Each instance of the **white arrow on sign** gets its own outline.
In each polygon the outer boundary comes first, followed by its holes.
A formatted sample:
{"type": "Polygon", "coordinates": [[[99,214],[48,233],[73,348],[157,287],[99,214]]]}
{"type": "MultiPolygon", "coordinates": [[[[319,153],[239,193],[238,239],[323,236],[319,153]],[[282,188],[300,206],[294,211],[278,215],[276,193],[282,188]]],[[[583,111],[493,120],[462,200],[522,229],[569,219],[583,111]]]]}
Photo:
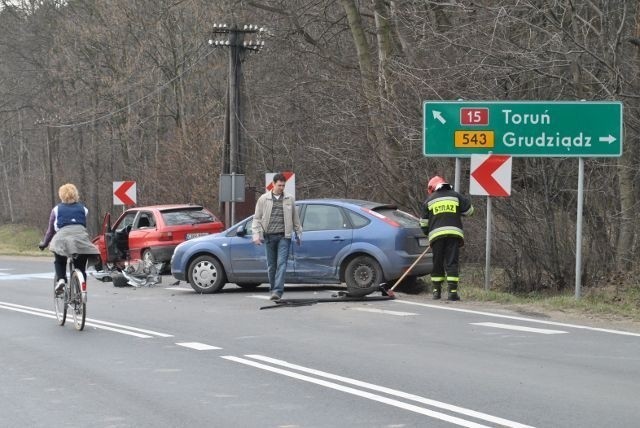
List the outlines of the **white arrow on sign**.
{"type": "Polygon", "coordinates": [[[599,137],[599,141],[602,142],[606,142],[610,144],[617,140],[616,139],[616,138],[611,135],[606,136],[608,137],[599,137]]]}
{"type": "Polygon", "coordinates": [[[440,124],[445,124],[446,122],[440,111],[435,111],[434,109],[433,114],[434,119],[435,119],[442,123],[440,124]]]}

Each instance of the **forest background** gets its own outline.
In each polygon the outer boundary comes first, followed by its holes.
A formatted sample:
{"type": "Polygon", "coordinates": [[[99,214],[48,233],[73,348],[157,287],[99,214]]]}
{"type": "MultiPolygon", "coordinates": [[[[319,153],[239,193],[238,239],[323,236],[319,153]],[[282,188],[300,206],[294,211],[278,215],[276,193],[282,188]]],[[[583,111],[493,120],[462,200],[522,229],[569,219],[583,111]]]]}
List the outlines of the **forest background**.
{"type": "MultiPolygon", "coordinates": [[[[265,27],[253,41],[265,42],[259,51],[246,50],[242,53],[240,140],[236,171],[246,175],[248,195],[257,196],[264,188],[264,173],[288,170],[296,172],[296,198],[343,197],[390,202],[418,215],[429,176],[441,174],[453,181],[454,159],[425,157],[422,153],[422,103],[426,100],[618,100],[624,103],[624,151],[622,157],[585,159],[582,285],[586,287],[637,285],[638,245],[638,183],[640,80],[640,2],[636,0],[216,0],[0,0],[0,224],[25,224],[44,229],[59,184],[75,182],[92,215],[89,230],[96,234],[104,211],[122,211],[113,205],[112,182],[127,180],[137,181],[137,205],[186,202],[203,204],[222,216],[217,184],[229,161],[227,114],[229,49],[209,44],[215,24],[265,27]]],[[[573,288],[575,277],[576,211],[578,162],[577,158],[513,158],[512,196],[493,199],[492,264],[505,274],[504,288],[514,292],[562,291],[573,288]]],[[[462,257],[465,262],[481,263],[485,256],[486,198],[471,197],[477,214],[465,222],[466,242],[462,257]]],[[[469,161],[462,161],[462,190],[468,189],[469,161]]]]}

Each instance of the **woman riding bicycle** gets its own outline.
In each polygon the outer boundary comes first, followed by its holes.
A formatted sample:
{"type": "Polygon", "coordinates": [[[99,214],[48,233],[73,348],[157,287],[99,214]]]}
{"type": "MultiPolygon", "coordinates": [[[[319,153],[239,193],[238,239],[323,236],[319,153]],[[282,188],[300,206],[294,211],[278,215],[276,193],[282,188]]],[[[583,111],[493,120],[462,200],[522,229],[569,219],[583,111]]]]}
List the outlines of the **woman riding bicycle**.
{"type": "Polygon", "coordinates": [[[86,218],[88,210],[79,200],[78,190],[75,185],[68,183],[61,186],[58,191],[61,202],[53,208],[50,215],[48,229],[42,241],[38,246],[42,250],[48,246],[54,254],[54,264],[57,281],[55,290],[57,295],[62,292],[67,281],[66,274],[67,257],[76,256],[74,264],[83,274],[86,279],[86,266],[89,257],[99,256],[99,250],[90,240],[86,227],[86,218]]]}

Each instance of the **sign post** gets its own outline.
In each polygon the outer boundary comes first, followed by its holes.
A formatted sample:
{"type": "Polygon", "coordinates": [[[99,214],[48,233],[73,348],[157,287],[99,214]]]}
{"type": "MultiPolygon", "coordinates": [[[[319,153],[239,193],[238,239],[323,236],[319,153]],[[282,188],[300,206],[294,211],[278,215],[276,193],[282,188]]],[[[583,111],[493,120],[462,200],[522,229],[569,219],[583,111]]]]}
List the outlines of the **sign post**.
{"type": "MultiPolygon", "coordinates": [[[[428,156],[455,157],[457,163],[459,158],[482,154],[491,154],[524,157],[578,157],[579,165],[576,234],[575,298],[580,299],[584,161],[584,157],[620,157],[622,153],[623,131],[623,103],[615,101],[424,101],[423,106],[423,155],[428,156]]],[[[475,179],[495,188],[491,174],[481,173],[475,179]]],[[[490,213],[490,200],[486,211],[490,213]]]]}

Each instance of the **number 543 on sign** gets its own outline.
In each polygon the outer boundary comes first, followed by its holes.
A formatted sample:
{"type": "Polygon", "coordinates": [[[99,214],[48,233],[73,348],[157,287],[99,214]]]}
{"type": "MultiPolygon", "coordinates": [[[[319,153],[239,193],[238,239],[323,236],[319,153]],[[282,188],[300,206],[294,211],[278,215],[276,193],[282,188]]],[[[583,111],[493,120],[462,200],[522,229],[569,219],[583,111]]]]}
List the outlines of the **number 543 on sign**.
{"type": "Polygon", "coordinates": [[[462,131],[455,131],[454,137],[455,141],[455,148],[475,148],[479,147],[486,148],[494,148],[494,131],[468,131],[464,130],[462,131]]]}

